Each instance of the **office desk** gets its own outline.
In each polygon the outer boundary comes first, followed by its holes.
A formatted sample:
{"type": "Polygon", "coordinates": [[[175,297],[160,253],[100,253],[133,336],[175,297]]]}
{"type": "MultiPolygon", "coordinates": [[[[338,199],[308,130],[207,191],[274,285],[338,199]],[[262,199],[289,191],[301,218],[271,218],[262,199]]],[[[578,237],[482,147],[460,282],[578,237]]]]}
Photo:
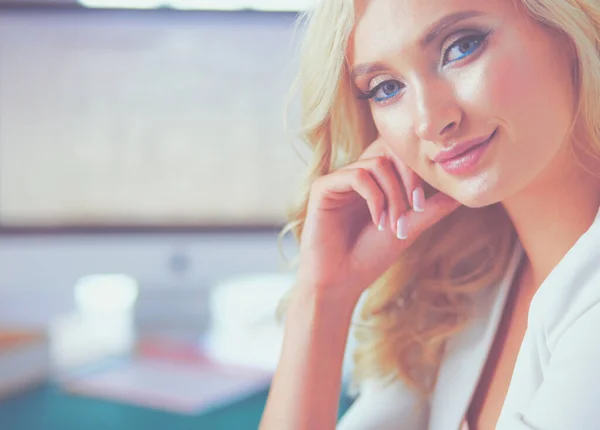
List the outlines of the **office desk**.
{"type": "MultiPolygon", "coordinates": [[[[0,402],[0,429],[5,430],[256,430],[265,405],[268,391],[263,391],[225,407],[216,409],[194,416],[186,416],[108,401],[71,395],[62,391],[54,385],[49,384],[0,402]]],[[[350,399],[343,397],[340,402],[340,417],[352,403],[350,399]]]]}
{"type": "Polygon", "coordinates": [[[228,406],[194,416],[187,416],[133,406],[115,402],[70,395],[51,385],[46,385],[0,402],[0,429],[5,430],[179,430],[256,430],[266,401],[267,391],[259,393],[228,406]]]}

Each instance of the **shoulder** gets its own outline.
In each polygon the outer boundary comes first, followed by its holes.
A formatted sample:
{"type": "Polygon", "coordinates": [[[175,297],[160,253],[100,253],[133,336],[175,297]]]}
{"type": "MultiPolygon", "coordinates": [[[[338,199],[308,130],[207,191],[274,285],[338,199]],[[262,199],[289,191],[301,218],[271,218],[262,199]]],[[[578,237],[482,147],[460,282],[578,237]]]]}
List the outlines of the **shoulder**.
{"type": "Polygon", "coordinates": [[[409,390],[403,382],[398,380],[386,381],[372,379],[366,382],[361,386],[359,396],[339,422],[337,430],[388,430],[397,429],[400,422],[404,430],[417,430],[423,428],[427,421],[428,411],[428,404],[419,406],[418,397],[413,392],[409,390]]]}

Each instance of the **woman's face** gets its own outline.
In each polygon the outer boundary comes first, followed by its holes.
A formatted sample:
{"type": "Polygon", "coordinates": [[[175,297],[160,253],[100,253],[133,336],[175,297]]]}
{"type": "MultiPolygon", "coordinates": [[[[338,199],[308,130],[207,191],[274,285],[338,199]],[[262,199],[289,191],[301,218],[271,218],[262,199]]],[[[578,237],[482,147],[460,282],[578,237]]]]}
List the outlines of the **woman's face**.
{"type": "Polygon", "coordinates": [[[363,0],[357,4],[358,19],[350,46],[349,58],[356,87],[369,98],[373,118],[381,137],[406,164],[433,187],[474,208],[501,201],[520,191],[542,174],[556,169],[567,154],[568,137],[572,122],[574,101],[572,66],[574,58],[566,40],[529,18],[517,3],[509,0],[363,0]]]}

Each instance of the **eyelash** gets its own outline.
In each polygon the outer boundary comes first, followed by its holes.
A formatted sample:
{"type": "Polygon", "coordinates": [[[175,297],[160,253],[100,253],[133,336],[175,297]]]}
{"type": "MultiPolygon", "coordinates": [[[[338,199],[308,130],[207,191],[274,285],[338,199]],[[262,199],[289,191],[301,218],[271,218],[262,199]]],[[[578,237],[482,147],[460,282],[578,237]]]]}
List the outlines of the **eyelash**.
{"type": "MultiPolygon", "coordinates": [[[[479,51],[483,45],[491,31],[487,31],[484,33],[474,33],[461,37],[451,44],[444,52],[442,58],[443,59],[442,64],[445,66],[454,62],[459,61],[479,51]],[[474,42],[476,45],[470,52],[466,53],[455,59],[447,62],[447,57],[450,51],[465,42],[474,42]]],[[[381,104],[388,101],[402,91],[403,85],[399,80],[387,80],[376,85],[373,89],[358,96],[359,99],[373,99],[375,103],[381,104]],[[390,84],[391,83],[398,83],[402,88],[397,90],[387,97],[376,97],[377,92],[385,85],[390,84]]]]}

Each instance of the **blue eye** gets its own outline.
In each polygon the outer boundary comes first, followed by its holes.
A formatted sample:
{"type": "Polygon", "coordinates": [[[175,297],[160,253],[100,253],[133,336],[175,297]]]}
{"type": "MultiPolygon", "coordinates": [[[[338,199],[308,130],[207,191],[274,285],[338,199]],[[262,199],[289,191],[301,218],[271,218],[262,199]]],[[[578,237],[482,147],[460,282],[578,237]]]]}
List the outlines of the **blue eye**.
{"type": "Polygon", "coordinates": [[[460,39],[455,42],[445,51],[444,56],[444,65],[448,64],[466,57],[472,54],[477,51],[480,47],[485,38],[485,35],[470,35],[460,39]]]}
{"type": "Polygon", "coordinates": [[[403,88],[403,84],[398,81],[394,80],[389,80],[377,85],[373,90],[369,91],[371,96],[375,102],[382,102],[387,100],[393,97],[399,93],[403,88]]]}

